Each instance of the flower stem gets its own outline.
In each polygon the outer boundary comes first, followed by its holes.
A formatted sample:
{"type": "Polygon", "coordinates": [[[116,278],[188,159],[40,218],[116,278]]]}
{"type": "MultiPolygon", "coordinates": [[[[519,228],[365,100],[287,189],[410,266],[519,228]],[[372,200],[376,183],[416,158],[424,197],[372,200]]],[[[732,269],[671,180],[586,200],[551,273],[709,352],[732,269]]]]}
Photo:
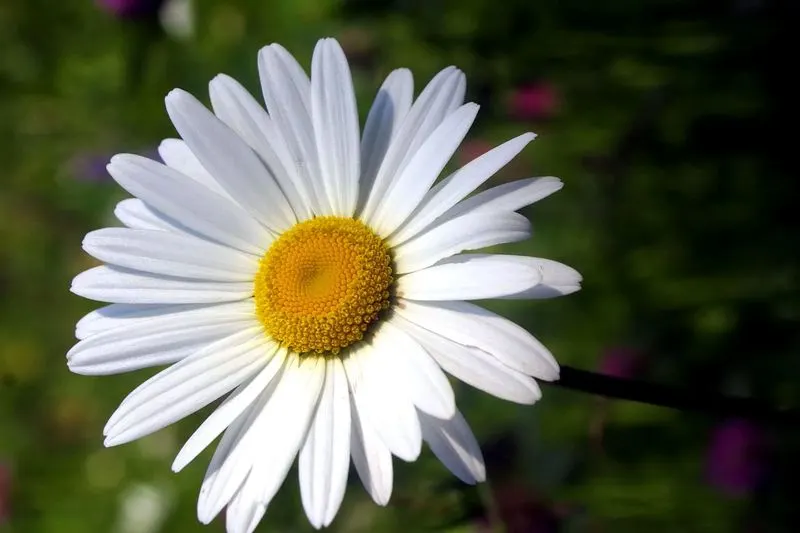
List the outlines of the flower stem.
{"type": "Polygon", "coordinates": [[[611,398],[633,401],[674,409],[699,412],[724,417],[740,417],[777,425],[800,424],[800,409],[780,409],[755,399],[722,395],[711,391],[665,386],[637,380],[619,378],[578,369],[562,365],[559,380],[549,385],[611,398]]]}

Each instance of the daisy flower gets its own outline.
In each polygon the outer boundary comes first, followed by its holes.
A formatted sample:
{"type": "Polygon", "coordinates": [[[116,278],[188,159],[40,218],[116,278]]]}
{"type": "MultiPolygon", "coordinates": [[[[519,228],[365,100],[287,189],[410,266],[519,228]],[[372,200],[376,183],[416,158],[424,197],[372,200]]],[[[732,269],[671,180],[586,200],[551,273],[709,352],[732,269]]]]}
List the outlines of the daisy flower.
{"type": "Polygon", "coordinates": [[[559,179],[548,177],[521,180],[469,195],[535,138],[530,132],[511,140],[434,183],[469,130],[479,107],[464,102],[465,76],[452,66],[435,75],[414,101],[412,75],[406,68],[392,71],[378,91],[361,134],[349,66],[337,41],[323,38],[314,49],[310,78],[286,50],[275,43],[259,51],[258,64],[266,110],[236,81],[222,74],[210,82],[211,112],[187,92],[175,89],[166,96],[166,108],[182,140],[167,139],[159,147],[165,165],[137,155],[116,155],[107,167],[112,177],[135,198],[123,200],[114,211],[125,228],[106,228],[87,234],[82,247],[104,264],[77,275],[71,290],[81,296],[111,304],[81,318],[76,327],[77,344],[68,353],[68,366],[77,374],[102,375],[172,364],[134,390],[121,404],[104,429],[106,447],[123,444],[159,430],[226,396],[179,451],[172,470],[179,471],[221,435],[200,491],[198,517],[207,524],[226,507],[229,533],[253,532],[297,457],[302,505],[313,527],[327,526],[334,519],[344,495],[350,460],[374,502],[387,505],[393,486],[393,456],[411,462],[420,455],[422,440],[454,474],[469,484],[484,480],[485,470],[478,443],[456,406],[448,374],[500,398],[529,405],[541,397],[536,380],[557,380],[560,369],[550,352],[522,327],[467,301],[494,298],[547,298],[577,291],[581,278],[575,270],[554,261],[520,256],[460,252],[529,238],[530,222],[516,211],[562,188],[559,179]]]}

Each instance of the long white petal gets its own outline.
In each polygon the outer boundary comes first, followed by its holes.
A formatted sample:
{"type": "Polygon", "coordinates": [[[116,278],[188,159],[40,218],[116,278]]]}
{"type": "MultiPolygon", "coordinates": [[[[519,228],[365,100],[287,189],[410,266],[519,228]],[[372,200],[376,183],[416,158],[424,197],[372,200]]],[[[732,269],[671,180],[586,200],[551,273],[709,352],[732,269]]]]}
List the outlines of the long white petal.
{"type": "Polygon", "coordinates": [[[194,154],[228,194],[264,225],[276,232],[284,231],[296,223],[296,217],[285,197],[270,173],[252,149],[231,129],[221,121],[195,98],[184,91],[175,89],[166,96],[166,107],[173,124],[194,154]]]}
{"type": "Polygon", "coordinates": [[[112,416],[104,429],[106,447],[123,444],[154,432],[200,409],[233,389],[263,367],[263,334],[260,328],[250,328],[209,345],[158,374],[141,385],[128,396],[112,416]]]}
{"type": "Polygon", "coordinates": [[[253,293],[253,282],[214,282],[149,274],[133,270],[110,266],[99,266],[83,272],[74,278],[70,290],[77,295],[94,300],[112,303],[139,304],[183,304],[228,302],[250,298],[253,293]]]}
{"type": "Polygon", "coordinates": [[[118,266],[158,275],[172,276],[210,281],[237,282],[252,281],[259,265],[259,258],[234,249],[190,236],[160,231],[119,228],[105,228],[88,233],[83,241],[83,249],[97,259],[118,266]]]}
{"type": "Polygon", "coordinates": [[[438,365],[418,342],[390,321],[385,321],[375,333],[373,342],[375,351],[380,352],[384,361],[392,367],[392,372],[399,385],[406,390],[408,395],[419,410],[441,418],[449,418],[456,410],[454,393],[449,381],[438,365]]]}
{"type": "Polygon", "coordinates": [[[388,448],[380,439],[368,421],[364,420],[358,409],[351,394],[350,403],[352,416],[351,433],[351,455],[353,463],[365,489],[376,504],[384,506],[390,501],[393,485],[393,472],[392,455],[388,448]]]}
{"type": "Polygon", "coordinates": [[[133,229],[161,230],[162,231],[181,231],[178,226],[158,212],[137,198],[130,198],[121,201],[117,204],[114,210],[114,214],[119,221],[126,226],[133,229]]]}
{"type": "Polygon", "coordinates": [[[326,378],[314,418],[299,457],[299,479],[303,507],[312,525],[317,528],[329,525],[338,511],[344,496],[347,481],[350,457],[351,419],[349,393],[346,375],[340,359],[333,358],[326,362],[326,378]]]}
{"type": "Polygon", "coordinates": [[[461,107],[450,115],[439,125],[419,148],[402,171],[395,178],[387,189],[382,202],[378,206],[371,221],[379,234],[388,236],[398,228],[417,207],[458,147],[472,125],[479,109],[478,104],[470,103],[461,107]]]}
{"type": "Polygon", "coordinates": [[[230,311],[238,311],[243,315],[252,315],[254,310],[254,304],[251,299],[237,302],[220,304],[194,304],[168,305],[150,304],[146,305],[134,304],[112,304],[96,309],[83,317],[76,323],[76,338],[80,340],[92,335],[124,326],[129,326],[135,323],[156,319],[163,320],[169,320],[176,315],[180,320],[180,316],[191,317],[196,314],[203,315],[207,314],[226,313],[230,311]]]}
{"type": "Polygon", "coordinates": [[[447,300],[472,300],[494,298],[521,293],[538,285],[544,278],[538,264],[532,261],[526,261],[527,257],[517,260],[518,256],[494,254],[462,254],[445,259],[433,266],[401,276],[398,280],[397,296],[405,299],[438,301],[447,300]]]}
{"type": "Polygon", "coordinates": [[[396,178],[400,174],[422,144],[452,111],[461,105],[464,93],[465,79],[463,73],[454,67],[448,67],[436,75],[423,90],[393,136],[371,188],[368,198],[360,215],[361,219],[369,223],[373,220],[375,212],[383,201],[386,192],[396,178]]]}
{"type": "Polygon", "coordinates": [[[440,182],[430,189],[406,222],[388,239],[392,245],[396,246],[413,237],[432,223],[439,217],[476,189],[521,152],[523,148],[535,138],[534,133],[525,133],[499,146],[475,159],[440,182]]]}
{"type": "Polygon", "coordinates": [[[125,154],[113,156],[107,170],[120,185],[130,193],[173,220],[192,231],[209,239],[253,254],[263,254],[274,239],[271,234],[238,205],[200,185],[192,179],[171,168],[140,156],[125,154]]]}
{"type": "Polygon", "coordinates": [[[257,480],[252,476],[248,476],[232,500],[228,505],[226,513],[226,533],[253,533],[259,524],[265,513],[267,506],[263,503],[259,501],[255,491],[257,480]]]}
{"type": "Polygon", "coordinates": [[[399,316],[394,316],[392,322],[404,330],[423,346],[426,350],[444,370],[458,379],[476,388],[502,399],[522,404],[533,404],[541,398],[540,388],[534,379],[505,365],[492,355],[475,347],[462,345],[406,320],[399,316]]]}
{"type": "Polygon", "coordinates": [[[261,457],[253,467],[252,475],[258,480],[257,492],[262,503],[268,504],[277,492],[284,480],[307,434],[325,377],[325,363],[321,358],[309,358],[296,363],[290,357],[283,375],[272,398],[267,404],[256,422],[265,432],[265,438],[257,445],[261,457]]]}
{"type": "Polygon", "coordinates": [[[188,146],[185,141],[179,139],[169,138],[162,141],[158,148],[159,155],[166,165],[181,172],[212,191],[230,200],[235,202],[226,191],[212,175],[208,172],[188,146]]]}
{"type": "Polygon", "coordinates": [[[536,265],[542,275],[542,281],[537,285],[529,289],[503,297],[507,299],[539,299],[550,298],[570,294],[581,289],[582,276],[573,268],[555,261],[541,258],[525,257],[524,260],[536,265]]]}
{"type": "MultiPolygon", "coordinates": [[[[209,524],[231,500],[243,485],[259,456],[257,446],[264,435],[262,429],[254,424],[273,394],[280,380],[280,374],[271,381],[254,402],[241,413],[233,422],[224,433],[212,457],[203,480],[197,504],[197,514],[199,521],[205,524],[209,524]]],[[[252,502],[256,497],[251,486],[247,495],[247,502],[252,502]]]]}
{"type": "Polygon", "coordinates": [[[310,82],[306,74],[294,58],[279,44],[272,44],[261,49],[258,58],[258,67],[263,95],[270,116],[284,140],[292,157],[300,179],[306,186],[314,201],[313,210],[316,214],[321,214],[324,200],[324,192],[319,176],[319,161],[311,116],[311,93],[310,82]]]}
{"type": "Polygon", "coordinates": [[[317,42],[312,61],[311,92],[311,112],[320,163],[320,173],[330,210],[322,214],[351,217],[357,205],[360,170],[360,152],[358,116],[350,69],[344,53],[336,40],[328,38],[317,42]]]}
{"type": "Polygon", "coordinates": [[[499,244],[521,241],[530,236],[530,223],[527,218],[517,213],[468,213],[459,217],[431,227],[395,249],[396,273],[404,274],[427,268],[441,260],[466,250],[473,250],[499,244]]]}
{"type": "Polygon", "coordinates": [[[397,382],[391,371],[391,365],[386,363],[385,357],[373,346],[365,344],[354,350],[344,361],[351,392],[354,397],[360,417],[374,429],[378,436],[393,454],[406,461],[415,461],[421,450],[421,435],[418,418],[413,403],[404,389],[397,382]]]}
{"type": "Polygon", "coordinates": [[[479,445],[472,432],[460,412],[456,412],[450,419],[438,419],[420,411],[420,421],[422,429],[423,437],[439,460],[455,475],[465,483],[474,484],[485,480],[485,466],[479,445]]]}
{"type": "Polygon", "coordinates": [[[361,175],[359,193],[359,211],[364,207],[379,169],[385,156],[391,140],[409,111],[413,98],[413,79],[411,71],[407,69],[397,69],[390,73],[378,91],[367,117],[361,141],[361,175]]]}
{"type": "Polygon", "coordinates": [[[172,465],[172,470],[176,472],[180,471],[209,445],[233,423],[245,410],[251,406],[282,370],[286,356],[285,349],[280,349],[277,343],[265,343],[262,356],[266,365],[260,372],[234,390],[218,408],[202,423],[187,441],[177,455],[172,465]]]}
{"type": "Polygon", "coordinates": [[[304,220],[313,217],[311,209],[313,200],[307,184],[300,179],[294,162],[285,141],[271,118],[266,111],[240,83],[228,76],[220,74],[209,83],[211,101],[214,112],[220,119],[237,132],[250,147],[258,153],[282,190],[299,220],[304,220]]]}
{"type": "Polygon", "coordinates": [[[541,177],[518,180],[500,185],[479,193],[459,203],[442,216],[440,220],[449,220],[460,216],[465,213],[498,213],[513,212],[536,202],[558,191],[564,186],[560,179],[553,177],[541,177]]]}
{"type": "Polygon", "coordinates": [[[132,320],[127,324],[95,334],[77,343],[67,354],[68,366],[75,373],[89,375],[100,375],[118,373],[176,362],[210,344],[256,324],[251,310],[244,310],[249,307],[237,303],[208,307],[146,320],[132,320]]]}
{"type": "Polygon", "coordinates": [[[558,380],[559,366],[549,351],[526,330],[513,322],[478,306],[465,302],[416,302],[408,300],[400,300],[394,311],[408,320],[463,345],[476,347],[492,355],[511,368],[545,381],[558,380]]]}
{"type": "Polygon", "coordinates": [[[299,446],[298,432],[304,435],[324,377],[323,372],[312,372],[311,364],[301,368],[297,355],[288,355],[281,377],[273,379],[254,404],[238,417],[225,433],[213,456],[202,485],[198,502],[198,517],[201,522],[208,523],[228,504],[247,478],[249,499],[258,501],[266,507],[269,502],[265,489],[277,489],[290,467],[299,446]],[[293,443],[297,444],[292,452],[293,443]]]}

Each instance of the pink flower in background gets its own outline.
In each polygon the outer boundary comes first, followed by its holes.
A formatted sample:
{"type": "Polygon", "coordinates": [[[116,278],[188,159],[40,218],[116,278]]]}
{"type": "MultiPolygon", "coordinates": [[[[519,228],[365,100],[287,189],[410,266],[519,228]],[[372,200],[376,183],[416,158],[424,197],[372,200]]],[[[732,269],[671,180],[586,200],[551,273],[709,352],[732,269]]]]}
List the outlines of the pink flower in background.
{"type": "Polygon", "coordinates": [[[621,346],[623,347],[612,347],[604,352],[600,361],[599,372],[606,375],[619,378],[628,379],[632,378],[641,371],[643,360],[641,353],[637,349],[621,346]]]}
{"type": "Polygon", "coordinates": [[[756,487],[762,479],[764,471],[764,435],[761,429],[750,421],[739,419],[731,419],[719,425],[713,431],[706,458],[706,473],[708,483],[727,495],[740,497],[750,494],[756,487]]]}
{"type": "Polygon", "coordinates": [[[459,166],[463,166],[494,148],[494,145],[488,141],[478,138],[465,140],[457,154],[457,158],[459,166]]]}
{"type": "Polygon", "coordinates": [[[6,524],[10,518],[10,503],[11,491],[12,475],[10,467],[5,463],[0,462],[0,526],[6,524]]]}
{"type": "Polygon", "coordinates": [[[522,86],[516,89],[512,94],[509,101],[509,114],[513,117],[522,120],[536,120],[550,118],[557,112],[560,104],[560,99],[557,89],[551,84],[547,82],[539,82],[522,86]]]}
{"type": "Polygon", "coordinates": [[[137,17],[157,14],[164,0],[96,0],[101,7],[115,15],[122,17],[137,17]]]}

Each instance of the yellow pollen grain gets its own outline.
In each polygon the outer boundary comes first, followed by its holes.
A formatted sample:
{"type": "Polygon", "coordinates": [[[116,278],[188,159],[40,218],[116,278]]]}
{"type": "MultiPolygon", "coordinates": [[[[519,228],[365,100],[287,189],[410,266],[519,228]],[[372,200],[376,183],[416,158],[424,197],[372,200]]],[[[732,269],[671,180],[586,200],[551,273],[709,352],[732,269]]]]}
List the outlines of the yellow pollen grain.
{"type": "Polygon", "coordinates": [[[261,260],[255,282],[254,293],[257,315],[270,335],[296,353],[336,354],[342,349],[362,339],[368,329],[390,305],[390,287],[393,281],[391,256],[385,243],[364,224],[351,218],[331,217],[318,217],[298,224],[285,232],[273,243],[261,260]]]}

